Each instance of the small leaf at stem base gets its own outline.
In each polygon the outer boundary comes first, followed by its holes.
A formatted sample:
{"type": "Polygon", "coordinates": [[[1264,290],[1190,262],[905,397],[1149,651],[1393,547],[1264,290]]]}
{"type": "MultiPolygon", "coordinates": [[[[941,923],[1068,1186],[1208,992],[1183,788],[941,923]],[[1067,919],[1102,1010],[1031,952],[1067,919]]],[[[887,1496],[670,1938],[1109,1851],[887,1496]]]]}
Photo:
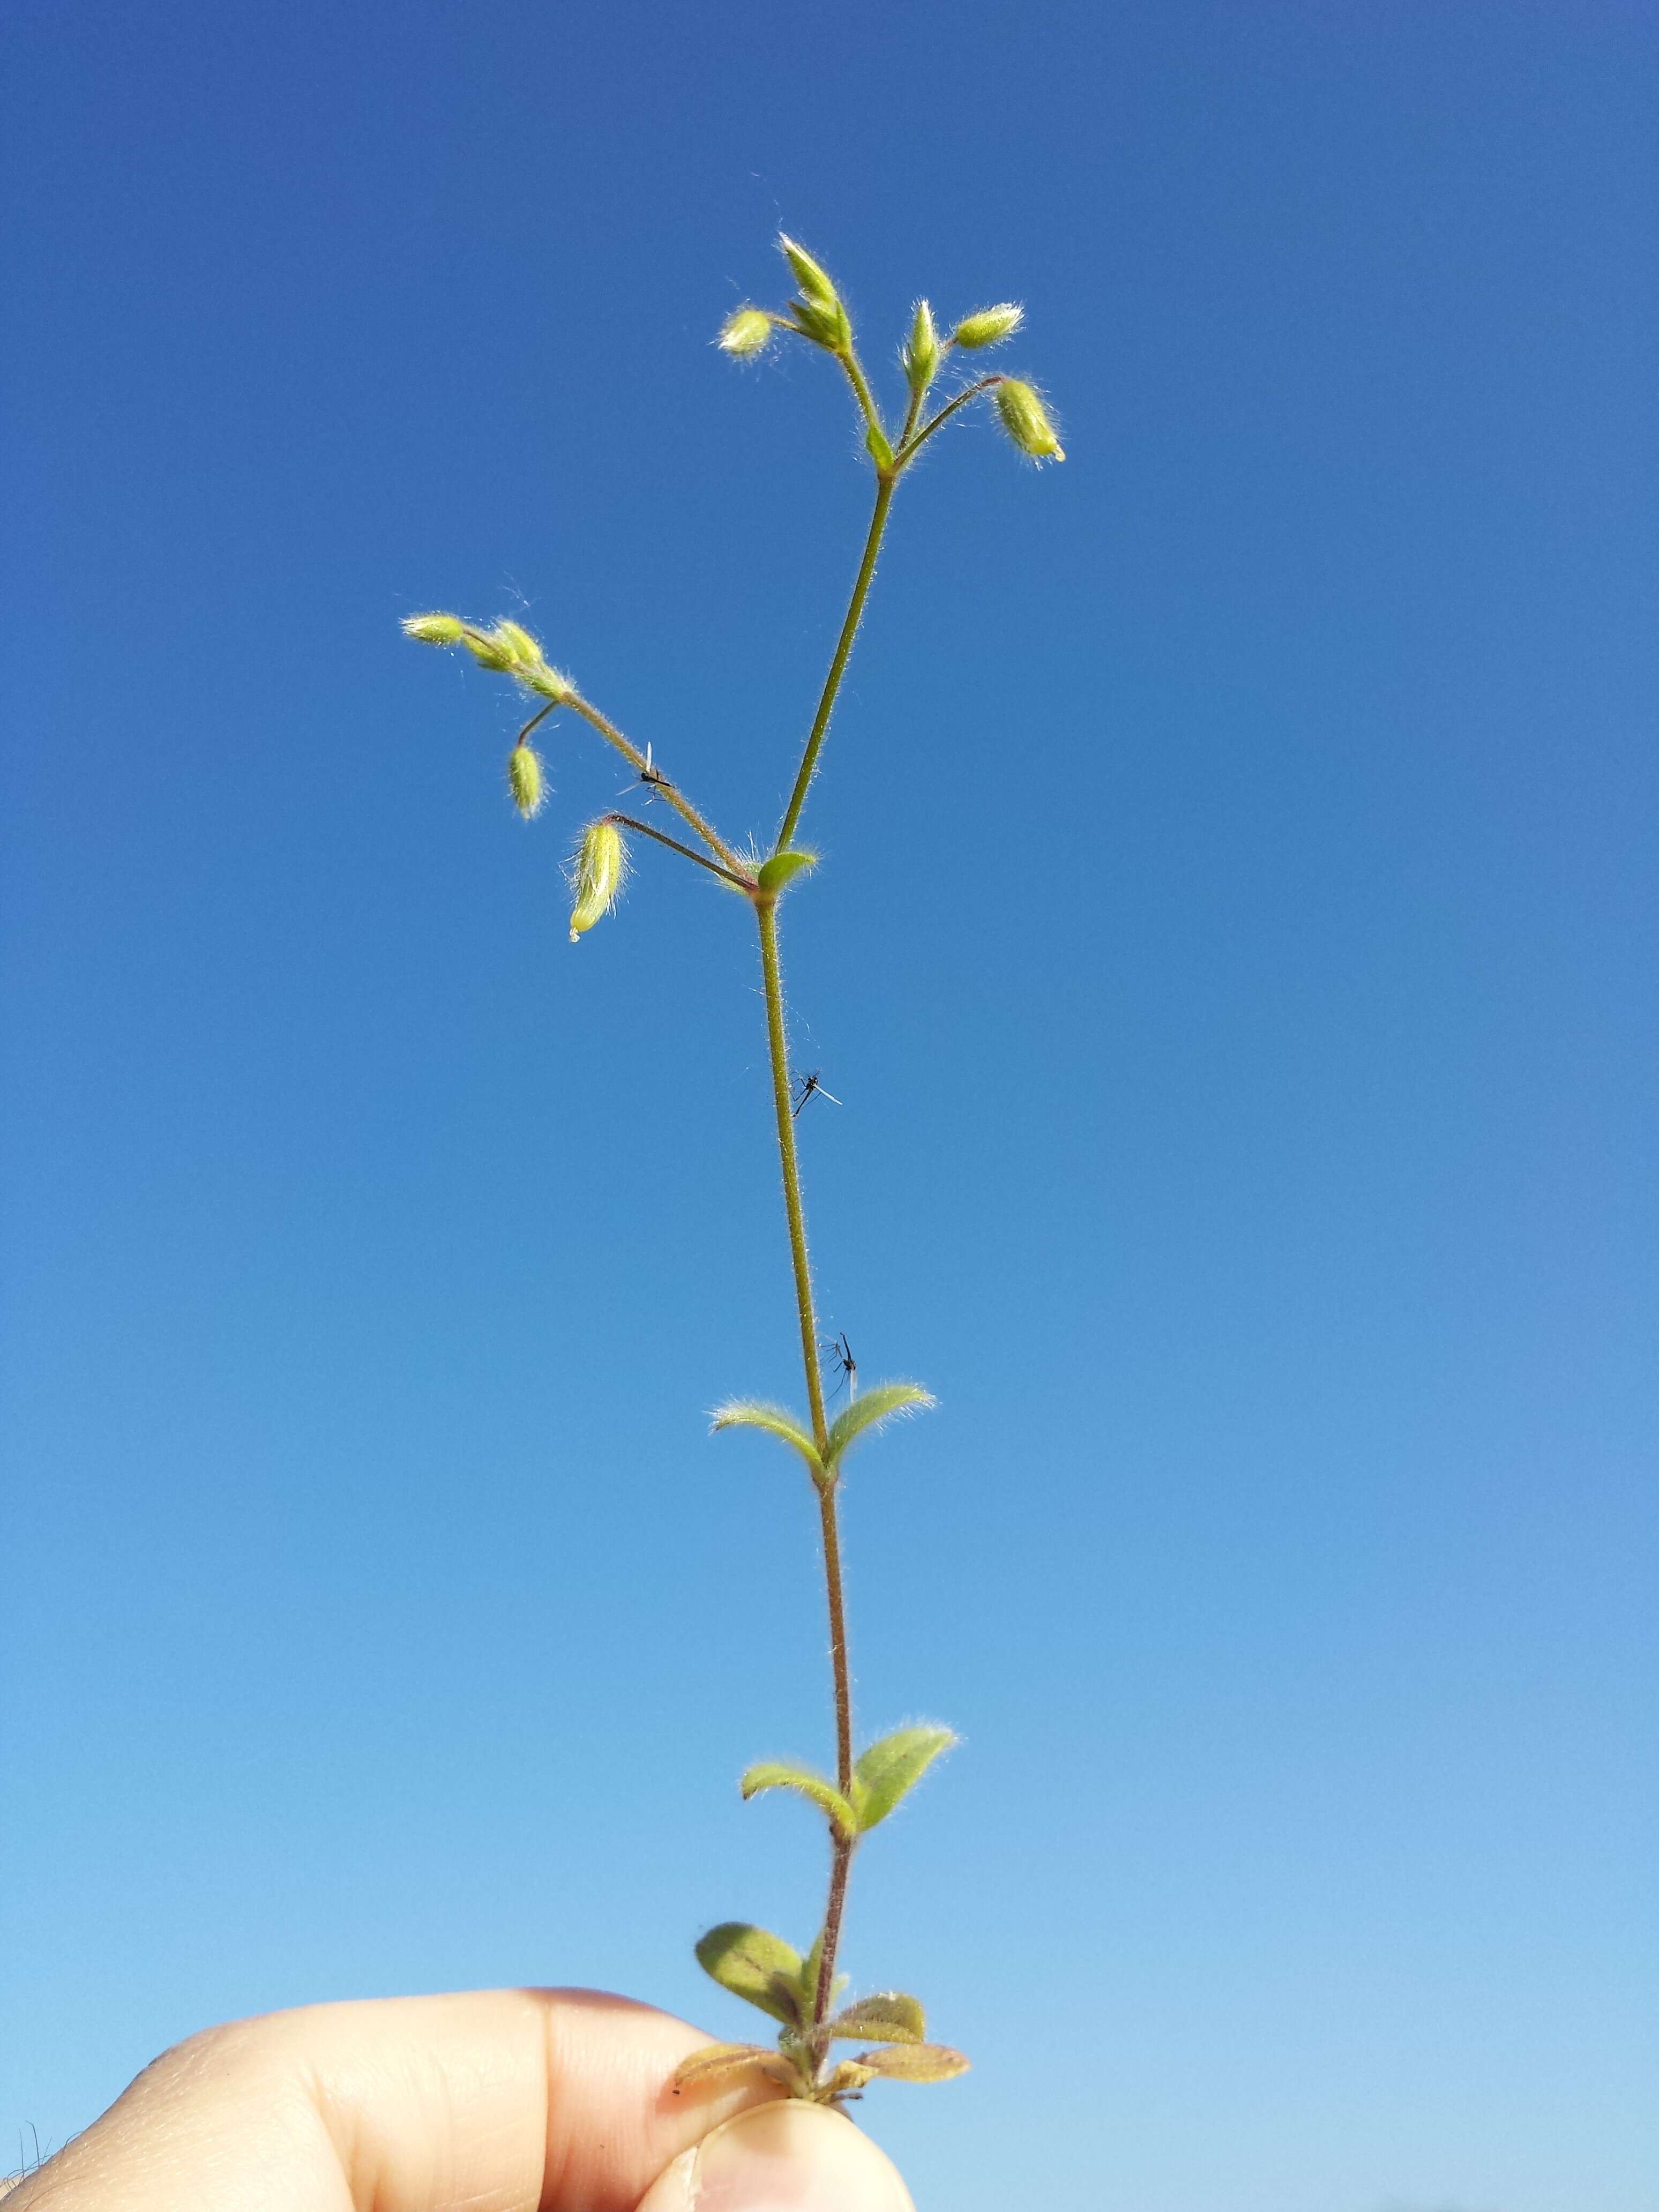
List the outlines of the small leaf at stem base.
{"type": "Polygon", "coordinates": [[[699,1965],[721,1986],[793,2029],[803,2023],[796,1995],[803,1962],[793,1948],[768,1931],[749,1923],[721,1923],[706,1933],[695,1948],[699,1965]]]}
{"type": "Polygon", "coordinates": [[[714,2044],[701,2047],[679,2063],[672,2079],[676,2092],[721,2081],[744,2069],[757,2069],[786,2087],[793,2084],[793,2071],[776,2051],[750,2044],[714,2044]]]}
{"type": "Polygon", "coordinates": [[[818,855],[805,849],[793,849],[775,854],[762,864],[757,873],[756,880],[763,892],[780,893],[797,874],[817,865],[818,855]]]}
{"type": "Polygon", "coordinates": [[[876,2076],[916,2082],[932,2082],[951,2079],[968,2070],[971,2063],[963,2053],[943,2045],[922,2044],[890,2045],[860,2053],[854,2063],[876,2076]]]}
{"type": "Polygon", "coordinates": [[[926,2018],[921,2002],[902,1992],[884,1992],[856,2002],[826,2023],[823,2032],[833,2039],[861,2040],[921,2045],[926,2041],[926,2018]]]}

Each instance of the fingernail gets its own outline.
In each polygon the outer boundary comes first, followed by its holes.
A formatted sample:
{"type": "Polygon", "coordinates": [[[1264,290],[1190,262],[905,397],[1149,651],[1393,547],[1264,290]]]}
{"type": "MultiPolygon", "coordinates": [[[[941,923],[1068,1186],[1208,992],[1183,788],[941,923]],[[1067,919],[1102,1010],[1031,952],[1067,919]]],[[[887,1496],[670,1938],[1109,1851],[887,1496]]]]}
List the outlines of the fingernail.
{"type": "Polygon", "coordinates": [[[751,2108],[712,2131],[696,2149],[675,2160],[644,2198],[638,2212],[914,2212],[913,2203],[896,2170],[881,2150],[844,2117],[823,2107],[792,2100],[751,2108]]]}

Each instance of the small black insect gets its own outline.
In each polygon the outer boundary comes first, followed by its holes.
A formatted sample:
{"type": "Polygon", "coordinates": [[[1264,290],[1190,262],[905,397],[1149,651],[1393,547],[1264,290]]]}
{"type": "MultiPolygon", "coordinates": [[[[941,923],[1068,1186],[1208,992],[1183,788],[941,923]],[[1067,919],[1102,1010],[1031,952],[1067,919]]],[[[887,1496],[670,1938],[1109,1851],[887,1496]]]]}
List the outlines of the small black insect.
{"type": "Polygon", "coordinates": [[[831,1394],[836,1395],[843,1386],[851,1395],[856,1395],[857,1364],[852,1352],[848,1339],[844,1332],[830,1341],[829,1351],[830,1364],[839,1370],[840,1379],[831,1394]]]}
{"type": "Polygon", "coordinates": [[[666,790],[670,788],[669,780],[655,767],[653,758],[651,744],[647,741],[644,765],[639,773],[639,781],[647,787],[647,797],[653,797],[658,790],[666,790]]]}
{"type": "Polygon", "coordinates": [[[809,1099],[814,1096],[821,1096],[833,1103],[841,1104],[841,1101],[823,1086],[819,1070],[796,1078],[791,1117],[797,1117],[809,1099]]]}

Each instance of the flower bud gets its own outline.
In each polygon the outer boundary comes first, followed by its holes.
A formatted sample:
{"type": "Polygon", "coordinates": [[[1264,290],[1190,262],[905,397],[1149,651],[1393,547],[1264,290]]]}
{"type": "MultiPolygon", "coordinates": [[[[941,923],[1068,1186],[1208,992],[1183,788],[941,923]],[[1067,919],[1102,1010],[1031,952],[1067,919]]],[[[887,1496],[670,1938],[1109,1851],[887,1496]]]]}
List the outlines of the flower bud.
{"type": "Polygon", "coordinates": [[[1007,378],[995,386],[995,399],[1005,430],[1019,450],[1034,459],[1065,459],[1051,422],[1036,390],[1028,383],[1007,378]]]}
{"type": "Polygon", "coordinates": [[[574,903],[570,919],[570,939],[574,943],[613,907],[628,870],[626,848],[616,824],[602,819],[586,827],[567,872],[574,903]]]}
{"type": "Polygon", "coordinates": [[[434,612],[408,617],[403,620],[402,628],[405,636],[437,646],[449,647],[461,642],[465,635],[465,626],[459,617],[447,613],[434,612]]]}
{"type": "Polygon", "coordinates": [[[978,349],[995,344],[1012,335],[1024,322],[1024,309],[1016,303],[1003,303],[975,313],[960,322],[952,334],[953,343],[965,349],[978,349]]]}
{"type": "Polygon", "coordinates": [[[910,337],[901,350],[901,362],[913,393],[919,394],[926,390],[936,374],[939,358],[939,343],[928,301],[922,300],[917,305],[910,337]]]}
{"type": "Polygon", "coordinates": [[[510,672],[514,666],[514,658],[508,647],[499,640],[494,632],[486,633],[464,628],[461,641],[481,666],[496,672],[510,672]]]}
{"type": "Polygon", "coordinates": [[[780,233],[778,242],[807,301],[826,308],[839,305],[838,295],[833,283],[825,271],[809,254],[786,234],[780,233]]]}
{"type": "Polygon", "coordinates": [[[495,641],[514,666],[533,667],[541,665],[543,659],[542,648],[535,639],[517,623],[504,619],[498,622],[492,635],[495,641]]]}
{"type": "Polygon", "coordinates": [[[541,810],[546,796],[542,763],[538,753],[522,738],[512,748],[507,759],[507,782],[512,799],[520,815],[527,820],[534,817],[541,810]]]}
{"type": "Polygon", "coordinates": [[[716,343],[722,349],[738,359],[750,359],[760,355],[770,340],[773,328],[772,318],[765,312],[747,305],[734,310],[722,326],[716,343]]]}
{"type": "Polygon", "coordinates": [[[564,704],[574,696],[576,687],[569,678],[541,659],[532,667],[515,665],[513,673],[526,689],[557,704],[564,704]]]}

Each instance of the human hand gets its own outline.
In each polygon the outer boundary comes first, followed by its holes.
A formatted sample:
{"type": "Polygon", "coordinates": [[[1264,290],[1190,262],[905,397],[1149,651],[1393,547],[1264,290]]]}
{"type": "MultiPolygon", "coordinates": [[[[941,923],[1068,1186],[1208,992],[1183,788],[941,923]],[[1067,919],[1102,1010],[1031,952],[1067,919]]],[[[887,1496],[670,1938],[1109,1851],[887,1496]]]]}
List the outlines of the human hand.
{"type": "Polygon", "coordinates": [[[674,2092],[670,2076],[678,2062],[708,2039],[678,2020],[617,1997],[581,1990],[503,1991],[318,2006],[210,2028],[155,2060],[95,2124],[4,2197],[4,2212],[915,2212],[900,2176],[883,2153],[842,2115],[779,2095],[763,2078],[713,2093],[674,2092]]]}

